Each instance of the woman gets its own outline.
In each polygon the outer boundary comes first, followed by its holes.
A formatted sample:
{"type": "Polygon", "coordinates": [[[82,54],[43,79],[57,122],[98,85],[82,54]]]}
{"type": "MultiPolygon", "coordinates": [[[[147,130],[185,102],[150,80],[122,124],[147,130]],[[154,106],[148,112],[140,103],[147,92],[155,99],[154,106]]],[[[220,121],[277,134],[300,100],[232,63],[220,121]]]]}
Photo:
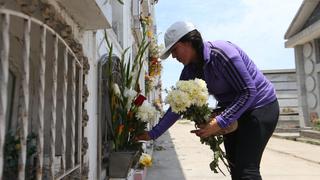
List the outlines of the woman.
{"type": "MultiPolygon", "coordinates": [[[[165,34],[165,49],[160,58],[164,59],[171,55],[184,65],[180,78],[182,80],[201,78],[207,83],[209,93],[213,95],[218,102],[218,106],[225,109],[222,113],[211,120],[208,124],[201,126],[199,130],[193,131],[198,137],[207,137],[211,135],[215,135],[222,129],[229,127],[234,121],[238,121],[238,126],[237,130],[231,133],[224,135],[224,143],[228,160],[231,168],[231,175],[233,180],[244,179],[256,180],[261,179],[260,170],[260,161],[265,147],[277,124],[279,113],[279,107],[274,89],[272,85],[259,70],[247,54],[236,45],[226,41],[220,41],[204,42],[200,34],[196,29],[193,24],[186,22],[176,22],[168,28],[165,34]]],[[[156,139],[168,129],[173,124],[179,119],[179,115],[172,112],[170,107],[164,116],[161,120],[152,130],[141,135],[136,139],[143,140],[156,139]]]]}

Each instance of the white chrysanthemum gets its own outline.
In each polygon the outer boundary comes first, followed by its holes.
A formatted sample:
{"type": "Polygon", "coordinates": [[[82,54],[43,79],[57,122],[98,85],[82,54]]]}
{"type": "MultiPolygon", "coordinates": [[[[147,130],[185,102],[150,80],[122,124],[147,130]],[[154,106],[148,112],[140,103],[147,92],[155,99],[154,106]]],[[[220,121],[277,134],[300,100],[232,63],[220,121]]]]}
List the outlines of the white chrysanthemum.
{"type": "Polygon", "coordinates": [[[149,103],[150,102],[144,101],[142,105],[138,108],[136,115],[135,113],[136,118],[140,119],[142,121],[146,122],[150,122],[155,121],[158,116],[158,114],[159,112],[155,109],[156,108],[149,103]]]}
{"type": "Polygon", "coordinates": [[[170,104],[173,111],[177,113],[185,111],[185,110],[193,104],[194,105],[201,106],[206,104],[208,100],[208,92],[206,82],[200,79],[196,79],[194,80],[182,81],[178,81],[176,84],[176,88],[175,88],[171,91],[169,93],[166,99],[166,103],[170,104]]]}
{"type": "Polygon", "coordinates": [[[182,81],[178,81],[176,84],[177,89],[182,91],[188,94],[188,95],[191,100],[191,104],[199,105],[200,106],[204,105],[207,101],[208,97],[208,93],[205,81],[204,81],[200,79],[196,79],[194,80],[182,81]]]}
{"type": "Polygon", "coordinates": [[[166,102],[166,103],[170,104],[171,107],[173,112],[177,113],[185,111],[187,108],[191,106],[191,99],[190,99],[188,94],[185,92],[178,90],[172,90],[167,96],[165,100],[166,102]]]}
{"type": "Polygon", "coordinates": [[[189,88],[193,88],[193,80],[189,80],[187,81],[178,81],[176,84],[176,88],[180,90],[188,93],[189,94],[192,90],[189,88]]]}
{"type": "Polygon", "coordinates": [[[195,78],[197,79],[192,81],[193,83],[191,88],[190,89],[190,94],[192,101],[193,99],[193,104],[200,106],[201,106],[207,103],[209,94],[208,93],[207,85],[206,84],[204,80],[195,78]]]}
{"type": "Polygon", "coordinates": [[[208,96],[209,96],[207,92],[200,92],[197,96],[197,97],[194,102],[195,105],[200,106],[204,105],[206,104],[208,100],[208,96]]]}
{"type": "Polygon", "coordinates": [[[112,87],[114,92],[116,96],[120,96],[121,93],[119,87],[117,83],[114,83],[112,87]]]}
{"type": "Polygon", "coordinates": [[[201,90],[202,91],[209,91],[207,89],[207,85],[205,81],[201,79],[196,78],[194,81],[201,90]]]}

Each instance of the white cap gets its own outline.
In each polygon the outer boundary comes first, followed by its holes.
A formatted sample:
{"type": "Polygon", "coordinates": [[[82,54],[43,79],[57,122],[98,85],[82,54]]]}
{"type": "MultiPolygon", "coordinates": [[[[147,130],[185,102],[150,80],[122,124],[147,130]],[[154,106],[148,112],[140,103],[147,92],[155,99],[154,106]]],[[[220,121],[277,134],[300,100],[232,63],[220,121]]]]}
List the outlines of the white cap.
{"type": "Polygon", "coordinates": [[[194,25],[191,23],[190,22],[178,21],[171,25],[167,30],[164,37],[165,45],[165,49],[161,52],[160,57],[160,59],[167,59],[170,54],[170,48],[185,35],[190,32],[196,29],[194,25]]]}

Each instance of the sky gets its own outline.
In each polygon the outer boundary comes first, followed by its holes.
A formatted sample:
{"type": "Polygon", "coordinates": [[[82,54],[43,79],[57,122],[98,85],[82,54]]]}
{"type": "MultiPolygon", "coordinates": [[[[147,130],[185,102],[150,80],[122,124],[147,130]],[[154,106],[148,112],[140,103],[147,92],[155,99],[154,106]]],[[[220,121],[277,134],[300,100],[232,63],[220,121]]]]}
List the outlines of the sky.
{"type": "MultiPolygon", "coordinates": [[[[160,44],[163,44],[163,37],[166,30],[170,25],[177,21],[187,21],[191,22],[195,25],[202,35],[204,40],[210,41],[215,40],[228,40],[240,46],[249,56],[261,70],[282,69],[288,69],[295,68],[294,61],[294,54],[293,49],[284,47],[284,35],[301,4],[303,0],[159,0],[155,7],[155,15],[157,27],[158,40],[160,44]]],[[[174,85],[178,81],[183,65],[170,57],[162,62],[163,66],[162,79],[164,89],[174,85]]]]}

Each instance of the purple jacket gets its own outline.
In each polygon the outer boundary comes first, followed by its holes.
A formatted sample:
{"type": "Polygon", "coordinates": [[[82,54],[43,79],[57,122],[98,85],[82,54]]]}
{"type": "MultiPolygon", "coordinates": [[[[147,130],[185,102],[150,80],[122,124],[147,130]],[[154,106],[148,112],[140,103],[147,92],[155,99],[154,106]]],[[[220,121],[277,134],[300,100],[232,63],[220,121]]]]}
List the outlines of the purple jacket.
{"type": "MultiPolygon", "coordinates": [[[[227,41],[214,41],[212,42],[204,42],[204,47],[203,56],[205,61],[203,67],[199,67],[199,65],[193,64],[186,65],[181,73],[180,80],[194,79],[196,77],[204,79],[207,84],[209,94],[212,94],[218,102],[218,106],[227,108],[218,116],[216,118],[218,125],[222,128],[228,127],[231,123],[240,118],[241,115],[248,110],[250,110],[264,106],[276,100],[276,96],[275,91],[272,85],[260,71],[246,53],[237,46],[227,41]]],[[[170,107],[158,124],[149,132],[149,136],[153,139],[157,138],[161,135],[181,117],[177,114],[172,112],[170,107]]]]}

